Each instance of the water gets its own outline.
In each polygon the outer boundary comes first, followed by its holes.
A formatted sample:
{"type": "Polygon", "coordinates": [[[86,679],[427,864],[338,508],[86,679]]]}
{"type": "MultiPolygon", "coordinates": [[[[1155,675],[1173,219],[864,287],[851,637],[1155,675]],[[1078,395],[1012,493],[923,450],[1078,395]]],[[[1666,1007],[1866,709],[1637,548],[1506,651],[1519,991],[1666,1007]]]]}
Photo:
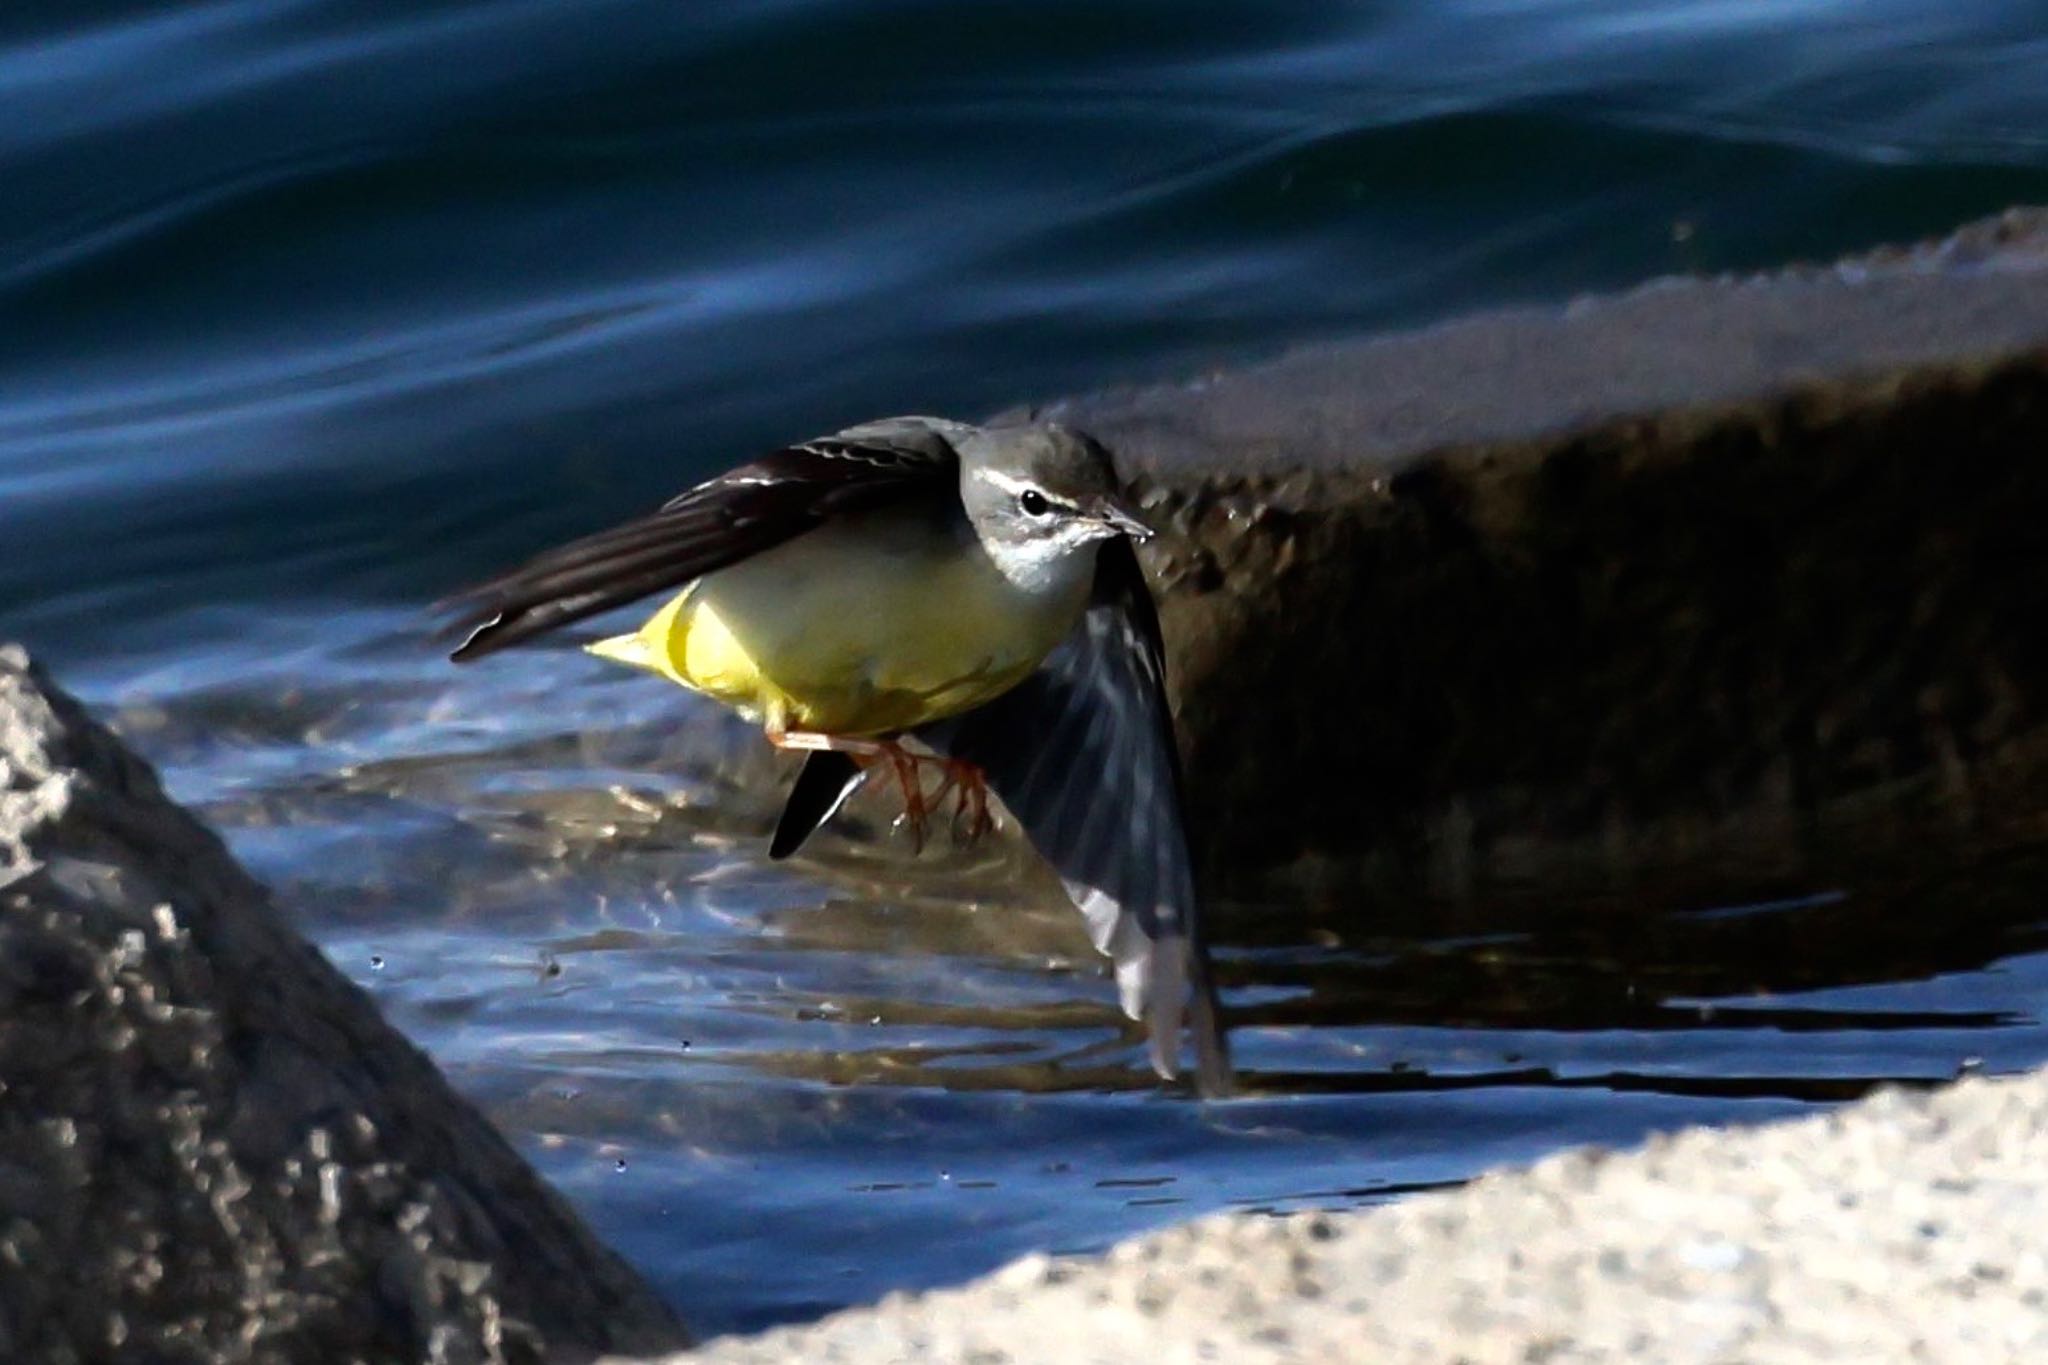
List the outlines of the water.
{"type": "Polygon", "coordinates": [[[320,940],[704,1330],[749,1327],[986,1269],[1027,1248],[1080,1249],[1213,1208],[1355,1205],[1579,1141],[1623,1142],[1674,1124],[1777,1118],[1869,1087],[2042,1062],[2043,923],[2031,865],[1719,912],[1313,905],[1283,892],[1217,906],[1230,1011],[1252,1099],[1204,1109],[1153,1088],[1076,928],[1018,858],[832,839],[790,867],[762,862],[771,768],[749,737],[696,705],[556,649],[454,672],[417,638],[422,603],[528,549],[619,516],[768,443],[893,410],[971,414],[1102,384],[1183,375],[1318,339],[1695,270],[1747,269],[1920,235],[2048,193],[2048,39],[2027,3],[1428,0],[1253,5],[552,0],[160,3],[14,4],[0,24],[0,635],[25,639],[164,767],[320,940]]]}

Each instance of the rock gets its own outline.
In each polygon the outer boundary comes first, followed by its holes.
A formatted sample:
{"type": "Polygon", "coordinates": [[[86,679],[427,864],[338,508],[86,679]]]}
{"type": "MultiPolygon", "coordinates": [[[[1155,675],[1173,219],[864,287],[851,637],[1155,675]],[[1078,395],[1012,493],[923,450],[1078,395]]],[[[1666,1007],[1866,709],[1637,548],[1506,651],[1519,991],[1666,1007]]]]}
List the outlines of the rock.
{"type": "Polygon", "coordinates": [[[646,1284],[595,1240],[567,1207],[416,1049],[380,1020],[370,1000],[295,934],[214,836],[165,797],[153,773],[11,647],[0,650],[0,1360],[48,1362],[566,1361],[608,1350],[669,1350],[687,1341],[679,1322],[646,1284]]]}
{"type": "Polygon", "coordinates": [[[2016,1365],[2048,1358],[2048,1264],[2038,1236],[2048,1205],[2048,1075],[1965,1083],[1935,1095],[1892,1092],[1827,1115],[1767,1128],[1685,1132],[1624,1155],[1577,1151],[1442,1193],[1348,1215],[1220,1216],[1141,1238],[1098,1258],[1030,1259],[963,1288],[892,1299],[806,1326],[714,1342],[670,1365],[891,1365],[906,1360],[971,1361],[981,1365],[1184,1365],[1217,1360],[1237,1365],[1437,1365],[1623,1365],[1728,1361],[1813,1362],[1910,1360],[1938,1365],[2016,1365]]]}
{"type": "Polygon", "coordinates": [[[1211,873],[1327,869],[1352,894],[1362,874],[1406,893],[1696,898],[1753,895],[1893,862],[1948,858],[2036,831],[2048,779],[2048,538],[2048,212],[2016,211],[1935,245],[1755,278],[1661,282],[1621,296],[1485,316],[1404,335],[1318,348],[1196,383],[1079,398],[1042,411],[1094,431],[1113,448],[1172,531],[1151,563],[1161,591],[1202,848],[1211,873]]]}

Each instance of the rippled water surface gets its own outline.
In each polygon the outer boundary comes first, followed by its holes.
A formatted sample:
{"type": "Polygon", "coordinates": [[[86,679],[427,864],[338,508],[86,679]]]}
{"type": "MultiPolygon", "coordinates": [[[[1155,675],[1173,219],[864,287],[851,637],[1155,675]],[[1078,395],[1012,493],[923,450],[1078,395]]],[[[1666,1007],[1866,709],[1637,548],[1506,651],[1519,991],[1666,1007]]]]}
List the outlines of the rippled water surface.
{"type": "Polygon", "coordinates": [[[1217,906],[1223,982],[1251,1097],[1204,1108],[1151,1085],[1076,925],[1014,851],[910,853],[889,838],[829,839],[787,867],[760,858],[774,768],[746,733],[681,697],[553,649],[454,673],[417,636],[422,603],[519,552],[625,514],[767,443],[899,409],[970,414],[1100,384],[1184,375],[1315,339],[1692,270],[1741,269],[1914,236],[2048,192],[2048,32],[2029,3],[1405,0],[1224,5],[810,0],[102,3],[0,10],[0,635],[24,638],[166,769],[321,940],[701,1326],[715,1331],[806,1315],[898,1285],[951,1282],[1029,1248],[1077,1249],[1212,1208],[1353,1205],[1583,1140],[1622,1141],[1673,1123],[1768,1118],[1901,1080],[2042,1061],[2043,922],[2029,866],[1728,910],[1449,911],[1272,894],[1217,906]]]}

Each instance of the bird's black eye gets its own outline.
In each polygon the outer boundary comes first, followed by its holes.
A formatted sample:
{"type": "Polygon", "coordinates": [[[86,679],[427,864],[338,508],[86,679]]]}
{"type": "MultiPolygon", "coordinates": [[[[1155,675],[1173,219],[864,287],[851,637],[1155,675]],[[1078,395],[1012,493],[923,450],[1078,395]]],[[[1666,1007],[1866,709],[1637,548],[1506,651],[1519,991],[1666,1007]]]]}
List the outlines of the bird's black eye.
{"type": "Polygon", "coordinates": [[[1022,493],[1019,500],[1020,507],[1027,515],[1041,516],[1049,512],[1051,504],[1048,499],[1036,489],[1029,489],[1022,493]]]}

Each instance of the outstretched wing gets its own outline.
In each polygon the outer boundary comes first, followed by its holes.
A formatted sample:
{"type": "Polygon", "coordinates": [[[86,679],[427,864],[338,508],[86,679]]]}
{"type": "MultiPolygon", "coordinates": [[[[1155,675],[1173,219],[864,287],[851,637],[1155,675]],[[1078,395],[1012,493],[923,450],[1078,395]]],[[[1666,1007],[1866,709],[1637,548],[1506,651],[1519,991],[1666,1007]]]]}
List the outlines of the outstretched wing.
{"type": "Polygon", "coordinates": [[[958,459],[953,439],[966,428],[940,418],[902,417],[864,424],[776,451],[714,478],[675,497],[654,513],[549,550],[503,574],[458,593],[441,604],[453,629],[469,632],[451,657],[462,663],[701,576],[774,547],[839,514],[866,509],[896,498],[957,488],[958,459]]]}
{"type": "Polygon", "coordinates": [[[1093,941],[1114,963],[1123,1009],[1149,1026],[1152,1065],[1165,1077],[1176,1074],[1184,1016],[1195,1034],[1198,1088],[1207,1096],[1226,1092],[1231,1076],[1226,1042],[1220,1027],[1184,822],[1180,767],[1166,695],[1158,617],[1131,544],[1120,537],[1100,549],[1092,602],[1074,631],[1032,676],[990,704],[916,732],[934,750],[977,764],[1039,852],[1057,871],[1086,919],[1093,941]]]}

